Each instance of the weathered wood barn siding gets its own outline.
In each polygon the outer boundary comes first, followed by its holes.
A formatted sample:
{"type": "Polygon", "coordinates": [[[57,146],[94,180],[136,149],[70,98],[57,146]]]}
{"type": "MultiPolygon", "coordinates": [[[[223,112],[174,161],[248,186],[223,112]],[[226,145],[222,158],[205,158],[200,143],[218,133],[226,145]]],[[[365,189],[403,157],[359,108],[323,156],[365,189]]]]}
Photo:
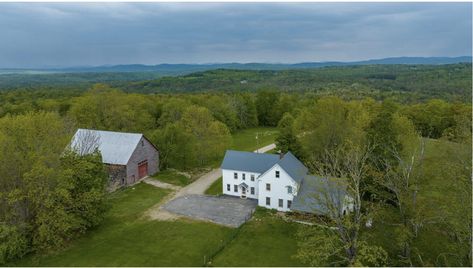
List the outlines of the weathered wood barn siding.
{"type": "Polygon", "coordinates": [[[139,174],[138,167],[139,163],[142,163],[143,161],[147,161],[148,167],[147,174],[151,175],[159,171],[158,160],[159,162],[159,154],[156,148],[143,136],[140,140],[138,144],[130,158],[126,166],[127,178],[127,184],[133,183],[140,179],[139,174]]]}

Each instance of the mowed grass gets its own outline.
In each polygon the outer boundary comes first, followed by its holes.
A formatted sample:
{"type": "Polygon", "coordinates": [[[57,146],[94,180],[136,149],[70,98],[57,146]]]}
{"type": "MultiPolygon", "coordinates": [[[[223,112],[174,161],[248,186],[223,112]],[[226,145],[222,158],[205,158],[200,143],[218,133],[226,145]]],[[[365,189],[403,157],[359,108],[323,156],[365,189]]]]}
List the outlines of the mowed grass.
{"type": "Polygon", "coordinates": [[[301,224],[288,222],[276,216],[274,212],[263,208],[257,208],[256,212],[251,220],[241,227],[242,228],[237,237],[226,246],[218,255],[213,258],[212,266],[278,266],[305,266],[292,256],[297,252],[297,242],[296,233],[301,224]]]}
{"type": "Polygon", "coordinates": [[[220,177],[213,183],[212,184],[205,192],[206,195],[221,195],[223,192],[222,186],[223,188],[222,181],[222,177],[220,177]]]}
{"type": "Polygon", "coordinates": [[[169,192],[143,183],[141,183],[133,187],[112,194],[110,210],[106,214],[104,222],[97,228],[89,232],[84,236],[73,242],[65,249],[52,254],[30,256],[9,265],[22,266],[202,266],[205,256],[212,252],[231,231],[232,229],[208,223],[188,221],[181,221],[169,222],[148,220],[142,217],[144,212],[163,198],[169,192]]]}
{"type": "Polygon", "coordinates": [[[179,186],[183,186],[187,185],[192,182],[191,179],[183,175],[178,173],[174,170],[169,169],[167,170],[161,171],[152,176],[151,178],[159,180],[159,181],[168,183],[179,186]]]}
{"type": "Polygon", "coordinates": [[[270,144],[274,142],[277,136],[278,132],[277,128],[267,127],[259,127],[257,128],[251,128],[239,131],[233,134],[233,145],[228,148],[229,149],[247,151],[252,151],[270,144]],[[258,140],[255,139],[258,134],[258,140]]]}

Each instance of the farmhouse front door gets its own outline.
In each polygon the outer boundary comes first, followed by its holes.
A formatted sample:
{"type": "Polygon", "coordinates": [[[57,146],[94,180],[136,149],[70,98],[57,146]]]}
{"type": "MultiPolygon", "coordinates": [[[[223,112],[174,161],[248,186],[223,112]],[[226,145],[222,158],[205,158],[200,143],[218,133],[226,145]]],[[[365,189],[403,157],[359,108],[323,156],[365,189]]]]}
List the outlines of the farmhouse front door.
{"type": "Polygon", "coordinates": [[[147,161],[144,161],[138,164],[138,169],[139,177],[140,179],[148,175],[148,165],[147,161]]]}

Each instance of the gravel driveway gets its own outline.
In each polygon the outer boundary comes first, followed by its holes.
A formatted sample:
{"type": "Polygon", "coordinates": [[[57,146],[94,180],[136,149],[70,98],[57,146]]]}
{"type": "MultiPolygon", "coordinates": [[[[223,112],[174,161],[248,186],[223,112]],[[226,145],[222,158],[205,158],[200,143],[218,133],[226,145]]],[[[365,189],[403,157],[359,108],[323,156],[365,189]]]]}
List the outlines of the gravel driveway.
{"type": "Polygon", "coordinates": [[[257,204],[257,200],[247,199],[241,199],[237,197],[224,196],[214,197],[216,196],[194,195],[185,195],[172,200],[162,207],[168,211],[176,214],[208,221],[232,227],[237,227],[241,225],[250,218],[257,204]]]}
{"type": "MultiPolygon", "coordinates": [[[[216,197],[203,195],[205,191],[222,175],[221,168],[216,168],[205,174],[192,183],[175,191],[150,209],[147,214],[151,219],[162,220],[174,220],[183,215],[213,222],[229,226],[236,227],[242,224],[247,216],[251,215],[250,211],[256,206],[257,200],[244,200],[232,197],[216,197]],[[192,200],[196,201],[193,204],[192,200]]],[[[263,153],[275,148],[275,144],[271,144],[254,151],[256,152],[263,153]]],[[[157,183],[152,183],[155,187],[160,187],[157,183]]]]}

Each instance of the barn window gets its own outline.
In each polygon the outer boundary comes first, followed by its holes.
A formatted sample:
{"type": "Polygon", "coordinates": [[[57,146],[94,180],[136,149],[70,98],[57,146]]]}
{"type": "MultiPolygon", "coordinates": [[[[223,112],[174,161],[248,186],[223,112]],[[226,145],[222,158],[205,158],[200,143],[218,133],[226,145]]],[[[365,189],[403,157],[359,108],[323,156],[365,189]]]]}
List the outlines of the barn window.
{"type": "Polygon", "coordinates": [[[275,171],[275,177],[278,178],[280,177],[280,172],[279,171],[275,171]]]}

